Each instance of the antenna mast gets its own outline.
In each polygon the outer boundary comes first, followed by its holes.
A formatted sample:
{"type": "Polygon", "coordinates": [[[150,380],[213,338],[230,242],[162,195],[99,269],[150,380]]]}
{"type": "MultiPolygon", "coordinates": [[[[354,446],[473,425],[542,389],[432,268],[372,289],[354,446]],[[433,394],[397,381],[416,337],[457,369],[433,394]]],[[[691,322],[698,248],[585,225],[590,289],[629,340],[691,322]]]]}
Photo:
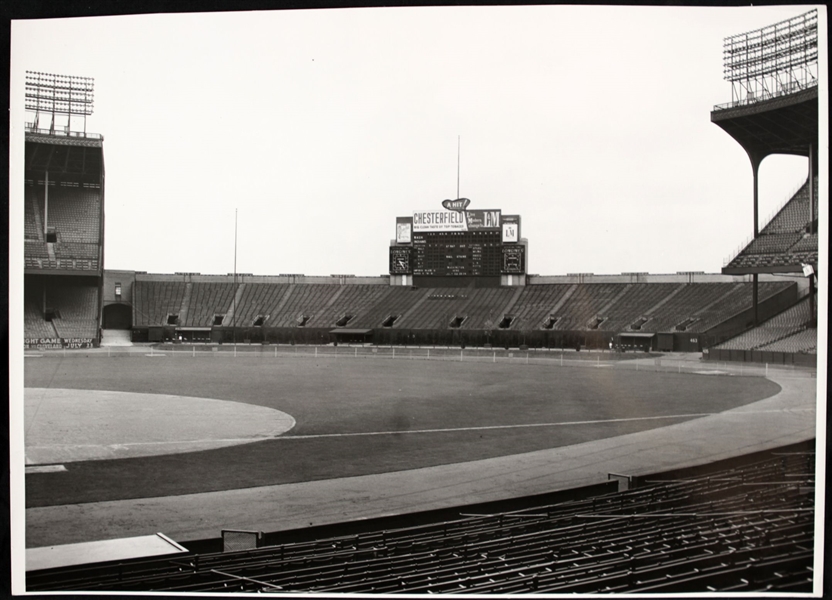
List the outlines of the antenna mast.
{"type": "Polygon", "coordinates": [[[460,173],[460,137],[458,134],[458,154],[457,177],[457,194],[456,196],[458,200],[460,197],[459,191],[460,173]]]}

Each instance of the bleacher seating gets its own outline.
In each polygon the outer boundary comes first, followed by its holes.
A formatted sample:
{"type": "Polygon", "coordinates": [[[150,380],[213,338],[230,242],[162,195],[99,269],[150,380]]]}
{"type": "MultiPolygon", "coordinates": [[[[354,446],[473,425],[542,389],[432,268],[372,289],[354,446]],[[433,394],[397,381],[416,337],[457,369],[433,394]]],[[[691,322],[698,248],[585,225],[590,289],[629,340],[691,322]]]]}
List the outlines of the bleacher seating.
{"type": "Polygon", "coordinates": [[[460,328],[472,330],[491,329],[497,327],[505,308],[516,291],[509,288],[485,288],[483,289],[475,289],[463,311],[465,319],[460,328]]]}
{"type": "MultiPolygon", "coordinates": [[[[776,344],[779,340],[791,338],[806,328],[813,321],[813,316],[810,312],[809,298],[805,298],[798,303],[756,327],[718,345],[714,348],[728,350],[748,350],[791,351],[784,348],[791,347],[790,343],[776,344]]],[[[811,339],[810,335],[793,338],[797,347],[811,339]]],[[[810,347],[816,347],[816,332],[814,342],[810,347]]]]}
{"type": "MultiPolygon", "coordinates": [[[[751,284],[744,284],[730,295],[725,297],[701,310],[696,315],[698,320],[690,331],[706,331],[710,328],[743,311],[752,307],[753,299],[753,290],[751,284]]],[[[760,282],[758,286],[758,302],[763,302],[776,294],[781,292],[792,284],[788,282],[760,282]]]]}
{"type": "Polygon", "coordinates": [[[631,490],[558,503],[396,529],[372,530],[357,534],[234,552],[121,562],[117,567],[93,565],[29,573],[26,588],[32,591],[82,589],[95,592],[134,591],[206,593],[210,592],[351,593],[396,593],[419,594],[450,593],[568,593],[766,591],[811,591],[814,535],[814,481],[814,454],[797,452],[780,454],[729,469],[713,469],[690,478],[645,480],[631,490]]]}
{"type": "Polygon", "coordinates": [[[25,187],[25,244],[24,249],[25,265],[26,269],[52,269],[78,271],[98,271],[100,267],[100,194],[98,188],[87,188],[72,184],[51,182],[49,189],[49,210],[45,210],[43,185],[36,186],[30,182],[25,187]],[[45,217],[50,231],[55,230],[56,241],[48,244],[43,231],[45,217]]]}
{"type": "Polygon", "coordinates": [[[53,319],[53,325],[61,338],[96,338],[98,334],[98,308],[98,291],[96,286],[65,286],[61,285],[48,292],[52,306],[60,311],[60,318],[53,319]]]}
{"type": "Polygon", "coordinates": [[[816,354],[817,352],[817,328],[808,328],[768,344],[762,345],[756,348],[763,351],[816,354]]]}
{"type": "Polygon", "coordinates": [[[60,259],[97,259],[99,256],[99,246],[95,244],[72,242],[63,242],[53,244],[55,256],[60,259]]]}
{"type": "MultiPolygon", "coordinates": [[[[275,315],[282,299],[291,286],[284,284],[246,283],[239,301],[239,306],[235,309],[237,313],[236,321],[243,326],[250,326],[258,315],[275,315]]],[[[271,321],[266,321],[265,325],[271,325],[271,321]]]]}
{"type": "Polygon", "coordinates": [[[48,259],[49,255],[47,247],[44,242],[28,241],[28,240],[24,242],[24,254],[26,258],[33,258],[35,259],[39,258],[48,259]]]}
{"type": "Polygon", "coordinates": [[[787,266],[791,267],[795,267],[795,270],[803,264],[808,264],[817,265],[818,257],[818,251],[811,251],[791,252],[780,254],[740,254],[727,266],[731,268],[764,268],[783,267],[787,266]]]}
{"type": "Polygon", "coordinates": [[[600,315],[604,320],[600,325],[599,329],[607,331],[622,331],[626,330],[639,318],[644,315],[659,302],[666,297],[680,285],[660,283],[656,284],[636,283],[627,285],[627,289],[607,311],[600,315]]]}
{"type": "MultiPolygon", "coordinates": [[[[303,317],[307,328],[330,328],[346,317],[350,317],[342,327],[380,329],[389,317],[398,316],[391,327],[402,330],[447,330],[454,319],[461,319],[458,325],[461,330],[498,330],[504,316],[510,312],[512,330],[540,330],[551,316],[557,319],[550,329],[562,331],[595,329],[593,320],[600,319],[597,329],[610,332],[625,331],[642,318],[647,319],[639,330],[646,332],[670,332],[686,321],[686,331],[697,332],[705,331],[751,306],[752,292],[750,283],[562,284],[531,285],[524,288],[393,288],[384,285],[362,284],[338,285],[334,284],[240,283],[237,305],[233,306],[235,294],[232,282],[199,283],[140,281],[134,293],[137,312],[136,327],[165,325],[168,314],[182,314],[179,326],[212,326],[216,315],[229,315],[234,306],[237,327],[251,327],[258,317],[268,316],[261,325],[267,328],[295,328],[303,317]]],[[[764,282],[759,285],[759,300],[763,301],[795,284],[788,282],[764,282]]]]}
{"type": "Polygon", "coordinates": [[[568,284],[551,284],[545,285],[526,286],[511,311],[515,315],[512,325],[512,329],[523,330],[521,329],[532,330],[540,329],[553,310],[567,293],[577,286],[568,284]]]}
{"type": "MultiPolygon", "coordinates": [[[[810,220],[809,195],[808,179],[795,194],[784,205],[765,227],[761,230],[761,234],[769,234],[803,232],[810,220]]],[[[817,176],[814,180],[815,194],[815,218],[817,218],[818,197],[818,180],[817,176]]]]}
{"type": "Polygon", "coordinates": [[[803,233],[777,233],[773,234],[761,235],[753,240],[743,251],[746,254],[767,254],[782,253],[786,252],[802,238],[803,233]]]}
{"type": "Polygon", "coordinates": [[[29,185],[25,186],[24,203],[24,214],[25,220],[24,235],[25,241],[43,241],[42,221],[40,215],[36,215],[38,208],[33,188],[29,185]]]}
{"type": "Polygon", "coordinates": [[[354,323],[359,322],[362,316],[368,313],[371,309],[387,292],[385,286],[362,284],[364,285],[346,285],[343,290],[332,303],[324,307],[314,319],[313,324],[324,327],[335,326],[338,320],[350,316],[345,326],[353,327],[354,323]]]}
{"type": "Polygon", "coordinates": [[[281,312],[269,318],[269,325],[273,327],[295,327],[304,322],[303,317],[308,318],[303,325],[307,327],[328,327],[332,323],[327,323],[321,319],[315,317],[337,293],[341,291],[342,286],[325,284],[301,284],[292,285],[287,293],[291,295],[286,298],[281,312]]]}
{"type": "Polygon", "coordinates": [[[98,338],[98,288],[94,285],[76,283],[63,277],[58,281],[50,282],[25,290],[24,332],[26,338],[98,338]],[[52,321],[47,321],[43,312],[44,300],[47,309],[53,311],[52,321]]]}
{"type": "Polygon", "coordinates": [[[192,283],[187,312],[181,309],[169,312],[185,313],[179,324],[184,326],[205,327],[213,325],[214,314],[225,314],[231,307],[234,299],[235,289],[233,283],[228,282],[214,283],[198,283],[192,283]]]}
{"type": "Polygon", "coordinates": [[[424,289],[414,300],[413,310],[407,311],[396,323],[396,328],[419,329],[446,329],[451,320],[457,316],[466,302],[473,288],[450,288],[446,289],[424,289]],[[425,298],[419,305],[418,301],[423,298],[425,298]]]}
{"type": "Polygon", "coordinates": [[[186,287],[184,281],[162,282],[136,281],[133,288],[134,324],[138,326],[159,326],[167,324],[167,318],[169,314],[179,314],[181,310],[186,287]]]}
{"type": "Polygon", "coordinates": [[[799,241],[792,246],[789,250],[792,253],[813,252],[817,252],[818,248],[818,233],[813,233],[811,234],[804,234],[799,241]]]}
{"type": "MultiPolygon", "coordinates": [[[[386,319],[393,316],[399,317],[426,295],[426,290],[409,287],[395,287],[379,286],[385,289],[374,304],[368,306],[367,311],[363,314],[357,315],[350,324],[350,327],[365,328],[377,328],[382,327],[386,319]]],[[[399,326],[398,320],[395,325],[399,326]]]]}
{"type": "Polygon", "coordinates": [[[27,339],[53,339],[59,337],[51,322],[45,321],[43,313],[37,306],[36,302],[33,300],[26,299],[24,303],[24,337],[27,339]]]}
{"type": "MultiPolygon", "coordinates": [[[[769,268],[789,266],[798,267],[802,264],[817,265],[818,248],[816,231],[806,236],[811,217],[809,202],[808,180],[781,209],[748,245],[729,262],[727,268],[769,268]]],[[[818,220],[818,199],[817,194],[818,178],[814,178],[815,196],[814,219],[818,220]]]]}
{"type": "Polygon", "coordinates": [[[597,315],[599,310],[622,291],[624,284],[584,284],[578,286],[568,300],[556,311],[551,314],[559,319],[552,327],[557,330],[581,330],[586,329],[590,319],[597,315]]]}
{"type": "Polygon", "coordinates": [[[66,185],[50,185],[48,211],[44,211],[44,192],[41,186],[34,189],[38,204],[39,213],[47,219],[47,227],[57,230],[58,240],[62,242],[75,242],[89,244],[100,244],[100,219],[101,205],[100,190],[94,188],[66,185]]]}

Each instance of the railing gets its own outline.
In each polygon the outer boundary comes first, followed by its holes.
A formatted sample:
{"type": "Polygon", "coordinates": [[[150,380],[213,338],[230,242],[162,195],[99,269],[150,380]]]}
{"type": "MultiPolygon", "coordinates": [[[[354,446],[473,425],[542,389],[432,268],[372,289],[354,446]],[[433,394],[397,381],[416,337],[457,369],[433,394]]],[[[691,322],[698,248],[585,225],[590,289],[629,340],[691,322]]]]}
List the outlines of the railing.
{"type": "Polygon", "coordinates": [[[806,85],[796,81],[780,87],[774,92],[767,90],[760,94],[749,95],[743,98],[726,103],[714,105],[713,111],[720,111],[745,106],[753,105],[763,101],[785,96],[813,88],[817,88],[818,84],[817,79],[806,85]]]}
{"type": "MultiPolygon", "coordinates": [[[[764,221],[765,225],[764,225],[758,229],[761,233],[774,219],[783,209],[788,203],[792,201],[803,186],[808,182],[808,177],[806,181],[796,185],[792,191],[782,203],[779,207],[770,212],[764,221]]],[[[744,241],[740,245],[736,247],[735,251],[726,258],[723,259],[723,267],[725,267],[741,253],[753,240],[755,236],[751,235],[746,237],[744,241]]]]}
{"type": "Polygon", "coordinates": [[[31,133],[56,137],[64,137],[97,140],[103,140],[103,135],[96,133],[74,131],[70,131],[66,128],[54,130],[45,129],[41,128],[37,128],[35,124],[30,122],[25,122],[25,129],[27,133],[31,133]]]}
{"type": "MultiPolygon", "coordinates": [[[[166,358],[173,361],[200,358],[264,360],[306,359],[323,360],[412,360],[475,363],[498,363],[546,368],[569,367],[663,373],[689,374],[711,376],[767,376],[772,373],[791,378],[816,378],[816,370],[810,367],[800,368],[792,364],[760,364],[736,363],[708,360],[707,353],[700,359],[634,352],[552,350],[537,349],[521,350],[454,348],[450,347],[345,345],[331,346],[272,344],[274,345],[186,343],[145,344],[70,351],[72,356],[94,358],[166,358]]],[[[56,357],[68,355],[66,349],[30,347],[23,356],[56,357]]]]}

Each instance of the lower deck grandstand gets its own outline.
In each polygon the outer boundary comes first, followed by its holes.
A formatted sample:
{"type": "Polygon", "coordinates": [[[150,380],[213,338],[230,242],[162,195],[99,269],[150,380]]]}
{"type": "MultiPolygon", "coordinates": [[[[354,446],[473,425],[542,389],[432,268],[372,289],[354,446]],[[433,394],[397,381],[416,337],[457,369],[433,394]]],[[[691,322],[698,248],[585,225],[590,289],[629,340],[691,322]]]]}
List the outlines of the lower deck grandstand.
{"type": "Polygon", "coordinates": [[[805,298],[790,308],[765,322],[759,326],[716,346],[715,350],[761,350],[791,352],[799,352],[812,354],[816,353],[817,339],[817,328],[811,325],[817,321],[817,311],[812,315],[809,299],[805,298]]]}
{"type": "Polygon", "coordinates": [[[706,589],[710,592],[803,592],[812,590],[814,531],[814,453],[810,443],[748,458],[742,466],[723,467],[719,465],[628,481],[624,491],[591,494],[554,503],[528,502],[524,508],[467,507],[468,515],[382,529],[370,521],[354,533],[332,537],[306,534],[296,541],[269,540],[266,547],[214,553],[184,553],[171,558],[122,561],[118,563],[37,571],[28,576],[29,591],[41,592],[80,589],[97,592],[131,591],[180,592],[453,594],[458,593],[603,593],[626,592],[667,593],[706,589]]]}
{"type": "Polygon", "coordinates": [[[95,278],[61,277],[56,278],[42,277],[31,277],[27,283],[24,299],[25,335],[32,345],[44,344],[49,345],[60,344],[62,339],[72,344],[84,339],[84,344],[88,345],[98,338],[99,330],[99,288],[95,278]]]}

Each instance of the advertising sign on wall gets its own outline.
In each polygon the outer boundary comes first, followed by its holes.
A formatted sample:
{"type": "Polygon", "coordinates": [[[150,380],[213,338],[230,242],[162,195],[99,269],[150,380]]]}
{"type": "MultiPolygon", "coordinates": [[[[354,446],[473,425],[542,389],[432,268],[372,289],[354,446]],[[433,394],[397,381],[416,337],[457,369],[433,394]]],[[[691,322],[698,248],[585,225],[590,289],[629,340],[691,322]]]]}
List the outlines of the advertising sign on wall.
{"type": "Polygon", "coordinates": [[[89,349],[94,347],[94,342],[93,338],[26,338],[24,341],[24,349],[60,349],[64,348],[71,349],[89,349]]]}
{"type": "Polygon", "coordinates": [[[412,239],[412,235],[411,235],[413,224],[413,219],[409,217],[397,217],[396,224],[396,243],[402,244],[411,243],[412,239]]]}
{"type": "Polygon", "coordinates": [[[412,221],[414,232],[472,231],[499,230],[501,210],[467,210],[463,211],[435,210],[418,211],[414,212],[412,221]]]}
{"type": "Polygon", "coordinates": [[[501,222],[502,228],[502,241],[512,243],[520,241],[520,215],[504,215],[501,222]]]}
{"type": "Polygon", "coordinates": [[[467,221],[467,226],[469,231],[478,230],[490,230],[497,231],[500,227],[500,218],[501,212],[499,209],[495,210],[470,210],[465,212],[467,221]]]}
{"type": "Polygon", "coordinates": [[[466,231],[466,222],[464,212],[445,210],[427,210],[423,211],[416,211],[413,215],[413,232],[419,232],[460,231],[466,231]]]}

